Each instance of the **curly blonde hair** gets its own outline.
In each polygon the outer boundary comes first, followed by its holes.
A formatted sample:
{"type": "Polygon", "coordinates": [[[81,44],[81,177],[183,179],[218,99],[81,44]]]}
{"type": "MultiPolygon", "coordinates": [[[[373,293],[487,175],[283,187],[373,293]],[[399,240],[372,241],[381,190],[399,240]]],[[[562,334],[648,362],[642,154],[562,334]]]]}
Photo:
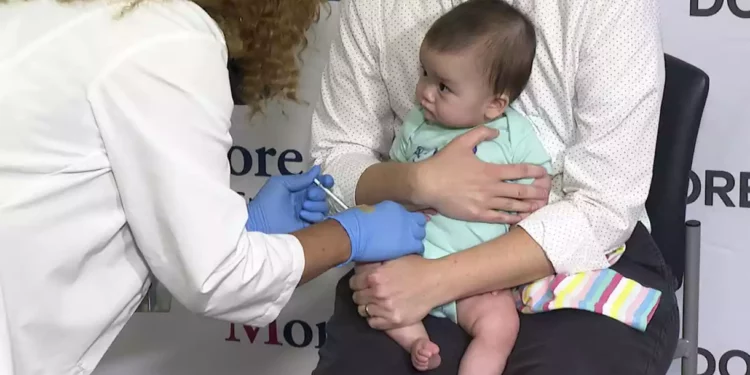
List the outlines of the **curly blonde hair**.
{"type": "Polygon", "coordinates": [[[306,32],[319,19],[321,7],[327,0],[193,0],[215,20],[224,33],[229,53],[238,74],[237,93],[242,102],[250,107],[253,112],[263,111],[266,101],[280,99],[298,101],[297,92],[300,73],[299,60],[299,52],[307,46],[306,32]]]}
{"type": "MultiPolygon", "coordinates": [[[[319,19],[321,7],[328,0],[192,0],[209,14],[219,26],[224,34],[230,58],[233,64],[237,78],[235,92],[239,100],[251,108],[251,113],[261,112],[269,100],[285,99],[298,102],[297,91],[300,73],[299,54],[307,45],[306,31],[319,19]]],[[[149,0],[131,0],[124,8],[121,16],[125,16],[128,11],[149,0]]],[[[71,3],[79,0],[57,0],[63,3],[71,3]]],[[[9,0],[0,0],[1,5],[9,0]]]]}

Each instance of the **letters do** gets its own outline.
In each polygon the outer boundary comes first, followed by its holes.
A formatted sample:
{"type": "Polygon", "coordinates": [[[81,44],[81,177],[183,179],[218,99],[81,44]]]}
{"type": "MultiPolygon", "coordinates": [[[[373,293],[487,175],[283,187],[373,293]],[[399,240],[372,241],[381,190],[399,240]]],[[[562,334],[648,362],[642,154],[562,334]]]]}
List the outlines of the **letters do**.
{"type": "MultiPolygon", "coordinates": [[[[725,0],[690,0],[690,16],[695,17],[708,17],[717,14],[722,8],[724,6],[725,0]]],[[[732,14],[739,18],[746,19],[750,19],[750,10],[741,9],[738,4],[738,0],[726,0],[726,4],[732,14]]]]}
{"type": "MultiPolygon", "coordinates": [[[[703,348],[698,348],[698,355],[703,357],[706,361],[706,370],[698,375],[745,375],[750,374],[750,354],[744,351],[735,349],[727,351],[719,358],[718,363],[715,356],[709,351],[703,348]],[[744,362],[744,372],[741,370],[740,371],[734,370],[737,366],[732,366],[733,372],[730,372],[730,368],[729,363],[731,359],[734,364],[735,361],[744,362]]],[[[738,366],[741,368],[742,365],[738,366]]]]}

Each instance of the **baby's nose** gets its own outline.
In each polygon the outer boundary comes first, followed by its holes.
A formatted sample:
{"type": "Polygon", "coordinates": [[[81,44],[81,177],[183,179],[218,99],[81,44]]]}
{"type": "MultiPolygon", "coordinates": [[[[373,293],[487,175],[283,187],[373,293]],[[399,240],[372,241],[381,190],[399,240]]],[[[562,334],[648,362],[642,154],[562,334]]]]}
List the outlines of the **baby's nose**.
{"type": "Polygon", "coordinates": [[[422,95],[422,101],[423,103],[427,102],[430,103],[434,102],[434,92],[428,87],[423,90],[421,97],[422,95]]]}

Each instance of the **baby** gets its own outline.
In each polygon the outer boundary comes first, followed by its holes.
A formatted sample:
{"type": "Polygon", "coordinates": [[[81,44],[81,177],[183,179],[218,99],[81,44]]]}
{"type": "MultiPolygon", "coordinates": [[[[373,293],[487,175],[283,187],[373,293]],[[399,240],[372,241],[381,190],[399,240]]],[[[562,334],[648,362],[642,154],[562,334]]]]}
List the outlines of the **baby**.
{"type": "MultiPolygon", "coordinates": [[[[402,162],[417,162],[433,155],[452,140],[480,124],[499,130],[499,138],[478,144],[474,154],[482,161],[501,164],[530,163],[544,166],[549,170],[549,157],[539,141],[531,123],[522,115],[507,106],[519,96],[530,78],[536,45],[534,26],[522,13],[501,0],[469,0],[438,19],[427,32],[420,49],[422,72],[416,91],[418,106],[407,115],[390,151],[391,160],[402,162]]],[[[430,314],[450,318],[471,335],[473,339],[460,364],[459,375],[499,375],[514,344],[518,329],[518,314],[510,291],[504,290],[471,297],[436,308],[430,314]]],[[[424,257],[434,259],[475,246],[504,234],[510,229],[508,225],[460,221],[436,214],[427,224],[424,257]]],[[[423,371],[433,369],[440,364],[439,347],[431,342],[423,325],[419,323],[386,332],[410,353],[414,367],[423,371]]]]}

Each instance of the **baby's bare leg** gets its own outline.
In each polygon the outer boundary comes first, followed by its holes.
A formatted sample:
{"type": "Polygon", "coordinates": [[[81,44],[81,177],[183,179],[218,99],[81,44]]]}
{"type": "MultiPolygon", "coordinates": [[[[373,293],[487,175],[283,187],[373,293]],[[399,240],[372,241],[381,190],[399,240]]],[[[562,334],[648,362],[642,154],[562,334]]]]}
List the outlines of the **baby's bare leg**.
{"type": "Polygon", "coordinates": [[[423,324],[418,322],[417,324],[412,325],[386,331],[386,334],[394,340],[405,349],[411,353],[412,364],[417,370],[424,371],[430,370],[439,366],[441,359],[439,355],[439,347],[435,344],[431,342],[423,324]]]}
{"type": "Polygon", "coordinates": [[[514,345],[519,327],[519,320],[515,305],[510,291],[506,290],[470,297],[458,302],[457,307],[458,322],[465,331],[470,334],[473,338],[460,363],[459,375],[502,375],[508,357],[514,345]]]}

